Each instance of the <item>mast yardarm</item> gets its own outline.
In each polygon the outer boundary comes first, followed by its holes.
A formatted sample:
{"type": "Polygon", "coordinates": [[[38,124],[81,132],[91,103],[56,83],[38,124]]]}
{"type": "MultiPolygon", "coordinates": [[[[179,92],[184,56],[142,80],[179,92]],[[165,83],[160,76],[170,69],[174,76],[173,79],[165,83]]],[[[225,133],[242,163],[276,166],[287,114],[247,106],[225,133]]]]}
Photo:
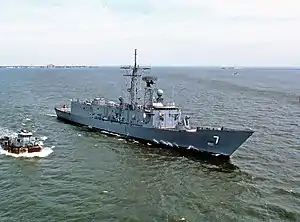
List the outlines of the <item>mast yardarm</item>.
{"type": "Polygon", "coordinates": [[[126,70],[127,70],[127,74],[122,75],[125,76],[127,76],[131,78],[130,81],[130,88],[127,89],[127,90],[129,94],[131,108],[134,109],[138,104],[138,83],[140,79],[141,75],[140,71],[146,70],[151,68],[149,67],[141,67],[138,65],[137,64],[137,49],[135,49],[134,60],[134,66],[121,67],[121,69],[126,70]]]}

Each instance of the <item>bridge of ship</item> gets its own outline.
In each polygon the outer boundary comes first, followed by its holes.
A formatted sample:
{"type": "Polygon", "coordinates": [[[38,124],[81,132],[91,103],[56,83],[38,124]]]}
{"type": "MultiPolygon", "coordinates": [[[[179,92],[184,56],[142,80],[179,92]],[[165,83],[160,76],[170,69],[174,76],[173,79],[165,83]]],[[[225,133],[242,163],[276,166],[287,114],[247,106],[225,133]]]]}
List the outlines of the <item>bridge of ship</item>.
{"type": "Polygon", "coordinates": [[[30,145],[34,145],[36,143],[36,139],[31,132],[28,132],[24,130],[22,130],[18,133],[17,137],[16,137],[11,140],[12,144],[13,144],[17,147],[29,145],[30,143],[30,145]]]}

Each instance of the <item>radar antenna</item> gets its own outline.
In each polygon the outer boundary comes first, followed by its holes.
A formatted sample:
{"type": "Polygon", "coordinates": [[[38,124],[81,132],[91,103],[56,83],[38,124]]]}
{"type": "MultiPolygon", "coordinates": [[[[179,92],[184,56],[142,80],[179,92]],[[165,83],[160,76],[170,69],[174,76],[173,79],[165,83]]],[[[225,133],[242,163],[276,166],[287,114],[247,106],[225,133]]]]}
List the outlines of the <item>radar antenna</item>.
{"type": "Polygon", "coordinates": [[[138,102],[138,88],[137,86],[141,76],[142,76],[140,72],[138,71],[150,70],[150,67],[141,67],[138,65],[137,64],[137,49],[135,49],[134,60],[134,66],[130,66],[122,67],[120,68],[127,71],[127,73],[122,76],[126,76],[130,77],[130,88],[126,89],[129,93],[129,95],[131,107],[133,109],[137,106],[138,102]]]}
{"type": "Polygon", "coordinates": [[[142,77],[142,79],[146,84],[144,98],[144,105],[145,109],[147,107],[152,107],[153,105],[153,95],[154,89],[153,91],[152,84],[153,86],[156,82],[157,78],[156,76],[146,76],[142,77]]]}

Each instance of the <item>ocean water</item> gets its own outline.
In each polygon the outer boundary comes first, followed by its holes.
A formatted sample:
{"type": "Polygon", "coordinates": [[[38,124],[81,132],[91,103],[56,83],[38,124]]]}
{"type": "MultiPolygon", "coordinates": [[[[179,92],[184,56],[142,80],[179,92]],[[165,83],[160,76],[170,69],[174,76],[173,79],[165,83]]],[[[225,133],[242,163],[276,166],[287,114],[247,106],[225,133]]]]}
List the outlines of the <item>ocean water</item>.
{"type": "Polygon", "coordinates": [[[113,100],[124,94],[123,77],[118,67],[104,67],[96,69],[0,69],[0,132],[0,136],[13,134],[24,127],[35,131],[37,136],[42,138],[47,151],[41,157],[20,157],[12,156],[0,150],[0,221],[133,221],[196,221],[300,221],[300,144],[299,140],[300,130],[299,124],[300,110],[299,95],[300,70],[292,69],[267,69],[251,68],[238,70],[239,75],[233,75],[232,70],[223,70],[218,68],[174,67],[153,68],[151,74],[158,76],[157,87],[162,88],[166,98],[175,100],[190,117],[192,124],[203,126],[225,126],[239,128],[251,128],[256,132],[236,151],[229,162],[219,162],[182,156],[170,150],[156,149],[137,143],[130,143],[58,121],[55,116],[54,105],[68,103],[71,98],[85,99],[100,95],[113,100]]]}

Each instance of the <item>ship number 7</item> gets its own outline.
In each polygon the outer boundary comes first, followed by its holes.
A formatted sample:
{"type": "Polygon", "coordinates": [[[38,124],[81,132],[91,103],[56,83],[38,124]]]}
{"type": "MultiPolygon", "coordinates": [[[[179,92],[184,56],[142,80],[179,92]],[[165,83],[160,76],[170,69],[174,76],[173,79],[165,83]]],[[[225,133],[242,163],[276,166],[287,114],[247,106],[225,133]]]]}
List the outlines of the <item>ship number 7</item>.
{"type": "Polygon", "coordinates": [[[213,137],[215,140],[215,144],[218,144],[219,140],[219,136],[213,136],[213,137]]]}

